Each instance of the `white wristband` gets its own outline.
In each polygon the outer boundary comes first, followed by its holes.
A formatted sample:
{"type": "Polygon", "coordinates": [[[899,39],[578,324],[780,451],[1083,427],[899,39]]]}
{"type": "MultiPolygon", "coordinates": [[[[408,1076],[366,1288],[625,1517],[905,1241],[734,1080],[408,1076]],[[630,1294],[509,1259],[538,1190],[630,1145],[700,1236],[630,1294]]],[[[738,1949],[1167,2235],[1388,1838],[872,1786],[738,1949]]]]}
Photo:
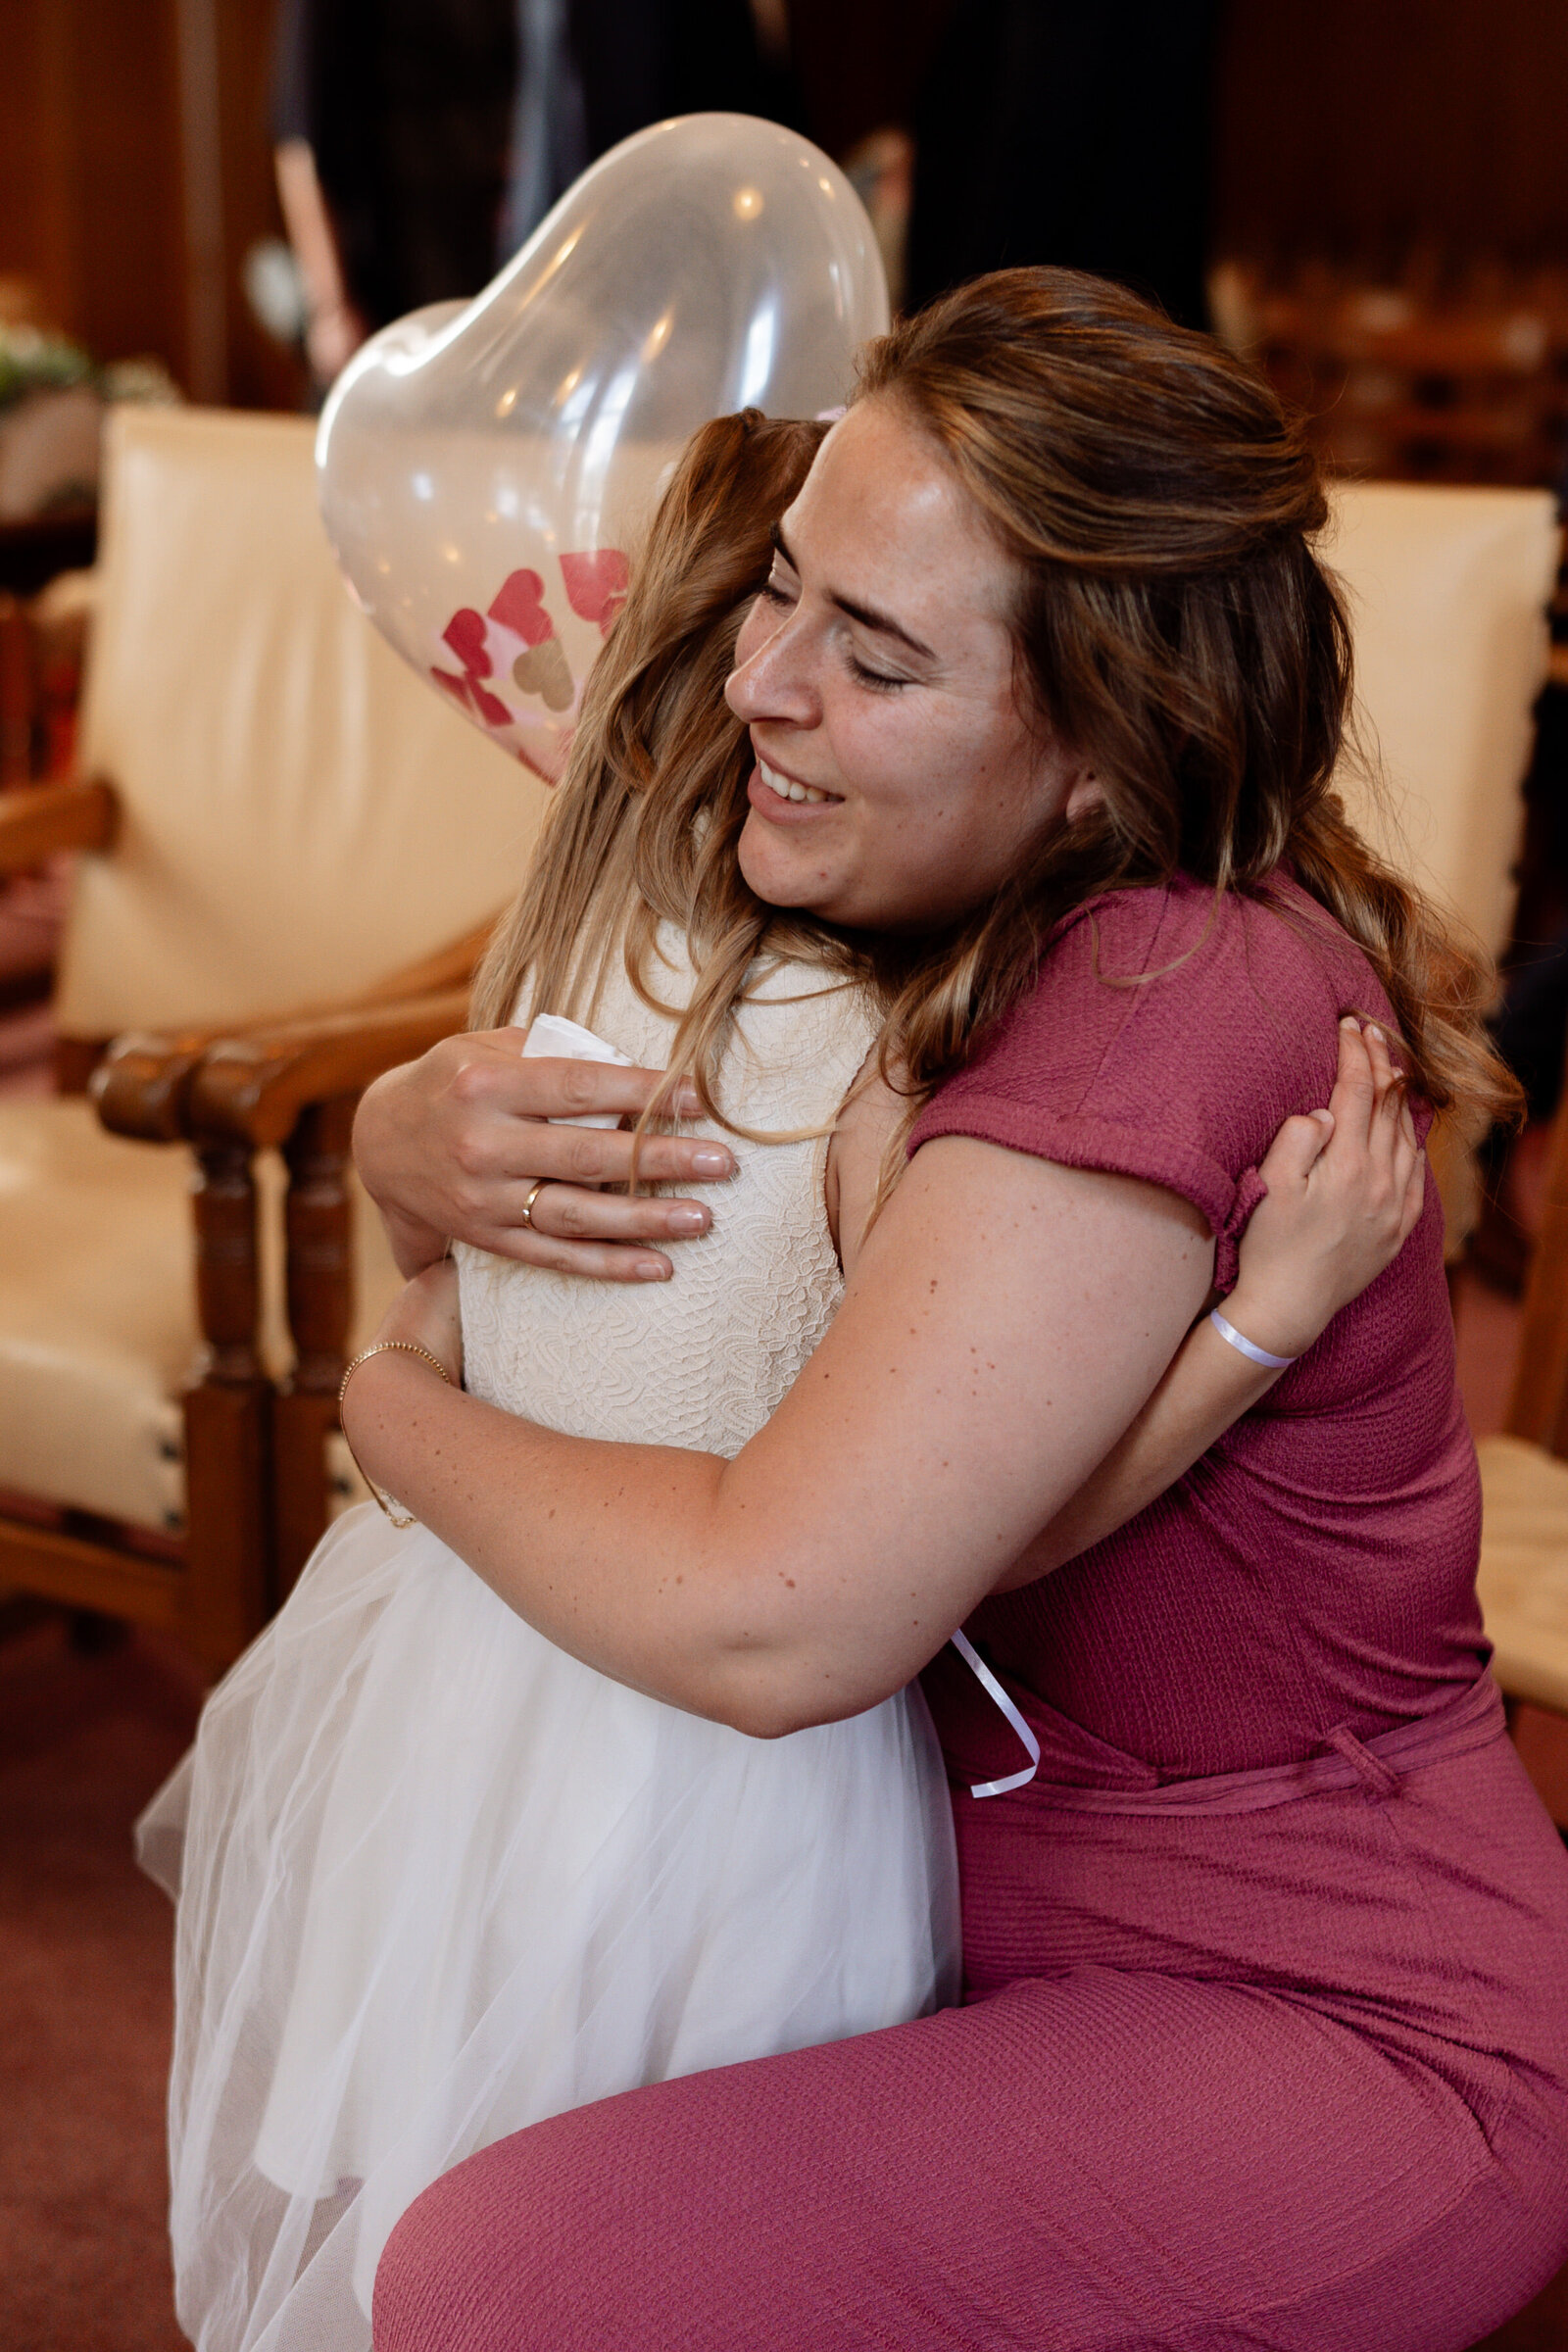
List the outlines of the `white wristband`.
{"type": "Polygon", "coordinates": [[[1227,1343],[1259,1366],[1275,1370],[1283,1370],[1293,1364],[1297,1358],[1273,1354],[1252,1343],[1238,1331],[1216,1307],[1210,1312],[1209,1320],[1227,1343]]]}

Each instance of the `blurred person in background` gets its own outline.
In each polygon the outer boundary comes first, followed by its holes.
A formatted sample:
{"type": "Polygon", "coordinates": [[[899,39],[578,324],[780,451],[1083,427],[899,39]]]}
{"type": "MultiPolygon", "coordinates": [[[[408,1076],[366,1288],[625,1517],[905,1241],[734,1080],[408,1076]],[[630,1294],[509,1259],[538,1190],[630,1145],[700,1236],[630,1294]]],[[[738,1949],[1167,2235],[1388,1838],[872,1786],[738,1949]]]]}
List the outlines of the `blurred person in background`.
{"type": "Polygon", "coordinates": [[[272,124],[282,209],[305,290],[307,355],[318,383],[329,382],[368,332],[421,304],[477,293],[591,161],[633,131],[668,115],[720,108],[791,122],[846,162],[871,208],[899,307],[913,311],[952,286],[1000,267],[1038,262],[1079,268],[1130,284],[1185,323],[1202,325],[1209,191],[1209,115],[1219,0],[1108,0],[1094,11],[1054,0],[283,0],[272,124]],[[911,129],[914,186],[903,266],[911,129]]]}
{"type": "Polygon", "coordinates": [[[668,115],[715,108],[792,119],[778,6],[745,0],[285,0],[280,21],[272,125],[280,201],[305,291],[307,356],[318,382],[327,384],[368,333],[416,307],[478,292],[592,160],[636,130],[668,115]]]}

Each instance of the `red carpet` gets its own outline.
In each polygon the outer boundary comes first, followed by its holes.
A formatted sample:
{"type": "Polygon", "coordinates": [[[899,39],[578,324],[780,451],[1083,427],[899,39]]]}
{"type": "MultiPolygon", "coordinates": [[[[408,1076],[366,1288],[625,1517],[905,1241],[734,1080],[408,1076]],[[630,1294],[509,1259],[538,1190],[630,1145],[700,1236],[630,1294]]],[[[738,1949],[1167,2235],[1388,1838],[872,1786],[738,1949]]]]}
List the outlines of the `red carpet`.
{"type": "MultiPolygon", "coordinates": [[[[188,1742],[200,1692],[176,1651],[143,1637],[97,1658],[74,1653],[58,1617],[0,1639],[0,2106],[5,2161],[0,2192],[0,2352],[183,2352],[185,2341],[172,2317],[164,2227],[163,2089],[169,2039],[170,1907],[132,1865],[128,1833],[136,1813],[188,1742]]],[[[1536,2304],[1484,2347],[1484,2352],[1568,2352],[1568,2272],[1536,2304]]]]}
{"type": "Polygon", "coordinates": [[[0,1644],[0,2099],[6,2158],[0,2193],[0,2346],[7,2352],[180,2352],[186,2341],[172,2319],[165,2235],[164,2087],[170,2034],[170,1904],[133,1867],[128,1833],[136,1813],[189,1741],[199,1690],[175,1654],[140,1641],[102,1657],[75,1656],[57,1617],[0,1644]]]}

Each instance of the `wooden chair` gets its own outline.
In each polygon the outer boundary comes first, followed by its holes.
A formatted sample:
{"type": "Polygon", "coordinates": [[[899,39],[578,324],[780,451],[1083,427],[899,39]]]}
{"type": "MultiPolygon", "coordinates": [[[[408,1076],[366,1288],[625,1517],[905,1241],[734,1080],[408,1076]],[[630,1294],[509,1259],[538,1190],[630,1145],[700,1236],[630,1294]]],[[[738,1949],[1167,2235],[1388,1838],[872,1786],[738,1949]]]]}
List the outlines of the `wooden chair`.
{"type": "MultiPolygon", "coordinates": [[[[132,1032],[111,1045],[90,1083],[100,1119],[116,1136],[189,1146],[203,1171],[213,1171],[241,1244],[224,1224],[209,1248],[202,1217],[212,1179],[197,1191],[198,1298],[216,1365],[217,1323],[238,1336],[232,1376],[263,1377],[270,1442],[266,1478],[270,1541],[262,1615],[283,1599],[332,1515],[368,1493],[338,1433],[337,1392],[348,1355],[365,1344],[399,1283],[376,1217],[354,1177],[348,1144],[358,1098],[374,1077],[465,1027],[470,976],[489,925],[347,1005],[226,1035],[132,1032]],[[265,1346],[270,1308],[281,1323],[283,1345],[265,1346]],[[289,1368],[269,1378],[280,1356],[289,1368]]],[[[203,1408],[191,1390],[185,1417],[203,1408]]]]}
{"type": "Polygon", "coordinates": [[[1548,483],[1560,467],[1568,323],[1560,272],[1476,270],[1467,284],[1442,283],[1431,273],[1413,269],[1403,284],[1376,284],[1320,263],[1305,265],[1294,285],[1264,286],[1255,272],[1233,262],[1218,267],[1210,283],[1226,338],[1248,350],[1291,405],[1308,412],[1310,435],[1339,468],[1367,475],[1452,482],[1548,483]]]}
{"type": "MultiPolygon", "coordinates": [[[[330,1418],[330,1368],[348,1341],[346,1119],[368,1077],[462,1024],[465,983],[486,927],[525,865],[544,792],[405,669],[349,603],[316,516],[310,425],[303,420],[189,412],[118,412],[111,423],[101,590],[83,704],[79,782],[0,795],[0,874],[67,850],[79,853],[57,997],[64,1080],[79,1089],[120,1038],[94,1087],[107,1126],[81,1092],[43,1102],[0,1102],[0,1585],[178,1630],[214,1668],[236,1653],[272,1606],[279,1585],[274,1476],[330,1418]]],[[[372,1317],[395,1279],[372,1217],[359,1219],[361,1313],[372,1317]]]]}
{"type": "Polygon", "coordinates": [[[0,789],[28,781],[34,772],[35,699],[32,647],[24,607],[16,596],[0,590],[0,789]]]}

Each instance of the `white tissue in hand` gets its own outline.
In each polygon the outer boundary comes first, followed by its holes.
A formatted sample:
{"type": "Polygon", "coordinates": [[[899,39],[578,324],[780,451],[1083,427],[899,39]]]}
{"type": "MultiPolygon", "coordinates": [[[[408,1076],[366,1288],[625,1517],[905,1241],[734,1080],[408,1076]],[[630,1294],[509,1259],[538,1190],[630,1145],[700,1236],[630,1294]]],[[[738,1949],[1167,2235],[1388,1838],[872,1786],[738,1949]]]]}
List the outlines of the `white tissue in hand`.
{"type": "MultiPolygon", "coordinates": [[[[632,1066],[631,1057],[580,1025],[563,1016],[544,1014],[533,1019],[521,1050],[522,1057],[549,1057],[632,1066]]],[[[619,1127],[620,1114],[611,1113],[555,1118],[547,1123],[567,1124],[607,1130],[619,1127]]]]}

